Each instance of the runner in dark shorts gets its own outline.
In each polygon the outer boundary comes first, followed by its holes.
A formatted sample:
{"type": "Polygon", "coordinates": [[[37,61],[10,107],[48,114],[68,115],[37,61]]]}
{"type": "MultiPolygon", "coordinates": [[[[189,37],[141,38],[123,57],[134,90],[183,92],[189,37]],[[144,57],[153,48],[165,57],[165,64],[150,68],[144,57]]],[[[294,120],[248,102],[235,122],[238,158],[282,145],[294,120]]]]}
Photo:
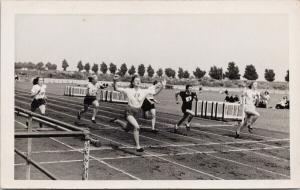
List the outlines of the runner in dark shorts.
{"type": "Polygon", "coordinates": [[[87,111],[90,106],[93,106],[93,115],[91,120],[93,123],[97,123],[96,122],[95,118],[99,108],[99,103],[97,99],[97,96],[98,90],[104,88],[101,84],[97,83],[98,81],[98,79],[96,75],[89,77],[89,82],[87,86],[87,93],[84,99],[84,108],[78,112],[77,117],[80,121],[81,117],[81,115],[87,111]]]}
{"type": "MultiPolygon", "coordinates": [[[[31,111],[34,112],[39,108],[41,114],[44,115],[45,115],[46,109],[47,98],[45,94],[46,92],[46,86],[47,85],[43,84],[43,79],[39,77],[35,77],[33,81],[33,86],[31,90],[31,97],[33,97],[33,100],[31,104],[31,111]]],[[[40,128],[42,128],[42,123],[40,123],[40,128]]],[[[28,125],[28,122],[26,122],[26,125],[28,125]]]]}
{"type": "MultiPolygon", "coordinates": [[[[143,114],[144,118],[149,118],[149,112],[150,112],[152,117],[151,122],[151,132],[154,133],[158,133],[158,130],[155,129],[156,119],[156,112],[155,103],[159,103],[154,99],[154,96],[152,95],[148,95],[145,99],[142,106],[143,114]]],[[[154,80],[153,85],[156,85],[157,83],[157,81],[155,81],[154,80]]],[[[159,93],[160,91],[157,91],[155,95],[159,93]]],[[[163,88],[159,89],[161,90],[163,88]]]]}
{"type": "Polygon", "coordinates": [[[196,93],[191,91],[192,89],[191,85],[186,85],[186,89],[185,91],[181,91],[175,94],[176,102],[178,104],[179,104],[178,100],[178,96],[180,96],[182,100],[182,105],[181,109],[183,113],[184,114],[182,118],[174,127],[174,132],[177,133],[178,131],[178,127],[187,119],[188,122],[185,124],[187,130],[190,130],[190,126],[192,119],[193,118],[195,114],[192,110],[192,103],[194,99],[197,100],[197,96],[196,93]]]}

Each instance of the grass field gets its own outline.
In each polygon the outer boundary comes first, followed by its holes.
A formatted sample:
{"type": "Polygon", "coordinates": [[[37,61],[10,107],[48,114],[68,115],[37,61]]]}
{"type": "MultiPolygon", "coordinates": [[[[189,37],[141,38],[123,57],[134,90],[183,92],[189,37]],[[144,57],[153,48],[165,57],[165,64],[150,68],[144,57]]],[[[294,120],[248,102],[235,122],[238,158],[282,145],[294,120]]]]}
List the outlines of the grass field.
{"type": "MultiPolygon", "coordinates": [[[[131,131],[126,133],[115,125],[111,125],[108,121],[114,117],[122,117],[125,105],[101,102],[96,124],[90,123],[91,111],[85,115],[81,121],[76,120],[76,111],[82,107],[83,98],[62,96],[64,85],[49,84],[47,91],[48,95],[47,116],[81,127],[88,127],[93,134],[103,143],[101,148],[92,147],[90,160],[89,179],[117,179],[124,180],[153,179],[157,180],[172,179],[213,179],[217,180],[226,179],[290,179],[289,124],[289,112],[285,110],[259,109],[262,117],[258,120],[253,134],[243,131],[240,139],[234,139],[234,132],[235,126],[231,123],[220,122],[195,118],[192,130],[188,132],[183,129],[180,130],[187,135],[173,134],[172,127],[180,117],[180,107],[174,103],[174,91],[166,90],[159,94],[157,98],[161,103],[157,105],[158,115],[157,126],[159,130],[158,134],[149,133],[150,121],[141,119],[142,129],[140,137],[141,145],[145,147],[145,154],[136,154],[131,131]]],[[[33,140],[33,158],[56,175],[61,179],[81,179],[83,141],[77,138],[42,138],[33,140]]],[[[29,110],[31,100],[28,93],[31,88],[31,84],[17,81],[16,84],[15,105],[29,110]]],[[[25,161],[19,157],[15,155],[15,179],[25,179],[25,161]]],[[[223,95],[212,92],[203,92],[199,97],[206,100],[223,100],[223,95]]],[[[25,117],[15,116],[15,131],[24,131],[25,117]]],[[[15,146],[22,151],[26,151],[26,140],[15,139],[15,146]]],[[[42,174],[33,168],[32,179],[48,179],[42,174]]],[[[270,95],[275,103],[282,96],[270,95]]],[[[34,129],[39,125],[34,122],[34,129]]]]}

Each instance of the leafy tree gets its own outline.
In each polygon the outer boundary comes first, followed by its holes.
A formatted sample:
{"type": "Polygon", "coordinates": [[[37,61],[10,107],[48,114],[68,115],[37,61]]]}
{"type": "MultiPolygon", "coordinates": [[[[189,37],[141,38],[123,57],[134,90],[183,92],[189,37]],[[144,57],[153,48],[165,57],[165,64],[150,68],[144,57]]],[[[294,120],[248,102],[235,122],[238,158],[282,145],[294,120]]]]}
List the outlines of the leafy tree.
{"type": "Polygon", "coordinates": [[[254,65],[250,64],[252,65],[247,65],[245,69],[245,72],[243,77],[249,80],[256,80],[258,79],[258,75],[256,71],[256,67],[255,69],[254,65]]]}
{"type": "Polygon", "coordinates": [[[48,63],[45,65],[45,66],[49,71],[52,65],[50,62],[46,62],[48,63]]]}
{"type": "Polygon", "coordinates": [[[240,79],[239,69],[237,65],[236,66],[234,62],[229,62],[228,64],[227,71],[225,73],[225,77],[226,77],[231,80],[236,80],[240,79]]]}
{"type": "Polygon", "coordinates": [[[132,76],[133,75],[136,73],[136,70],[133,64],[128,71],[128,74],[132,76]]]}
{"type": "Polygon", "coordinates": [[[57,69],[57,65],[55,64],[51,64],[51,66],[47,69],[52,70],[56,70],[57,69]]]}
{"type": "Polygon", "coordinates": [[[223,72],[222,68],[217,68],[216,66],[212,66],[214,67],[211,67],[209,72],[209,76],[214,79],[219,80],[223,79],[223,72]]]}
{"type": "Polygon", "coordinates": [[[183,76],[182,77],[187,79],[188,78],[190,77],[190,72],[189,74],[188,70],[186,70],[183,72],[183,76]]]}
{"type": "Polygon", "coordinates": [[[128,70],[126,63],[123,63],[120,67],[120,68],[118,72],[119,75],[121,76],[125,76],[125,75],[128,70]]]}
{"type": "Polygon", "coordinates": [[[43,62],[40,62],[36,64],[36,69],[39,70],[43,70],[44,69],[44,65],[43,62]]]}
{"type": "Polygon", "coordinates": [[[203,72],[198,66],[194,72],[193,71],[194,76],[198,79],[200,79],[205,76],[206,72],[206,71],[203,70],[203,72]]]}
{"type": "Polygon", "coordinates": [[[29,69],[34,69],[35,68],[35,64],[31,62],[29,62],[26,64],[26,68],[29,69]]]}
{"type": "Polygon", "coordinates": [[[144,64],[142,64],[138,66],[138,72],[139,76],[143,77],[145,73],[145,68],[144,64]]]}
{"type": "Polygon", "coordinates": [[[178,78],[181,79],[183,78],[184,71],[183,70],[180,66],[177,73],[178,78]]]}
{"type": "Polygon", "coordinates": [[[84,68],[82,62],[83,61],[79,61],[77,65],[78,71],[81,72],[84,68]]]}
{"type": "Polygon", "coordinates": [[[288,82],[289,82],[289,70],[287,70],[287,73],[285,77],[285,81],[288,82]]]}
{"type": "Polygon", "coordinates": [[[103,74],[106,74],[108,70],[107,64],[104,62],[102,62],[101,66],[100,64],[100,69],[103,74]]]}
{"type": "Polygon", "coordinates": [[[15,69],[20,69],[24,67],[26,65],[21,62],[15,62],[15,69]]]}
{"type": "Polygon", "coordinates": [[[98,74],[99,68],[98,64],[94,63],[92,67],[92,71],[94,71],[94,73],[98,74]]]}
{"type": "Polygon", "coordinates": [[[147,69],[147,73],[150,78],[152,78],[155,72],[151,65],[149,65],[147,69]]]}
{"type": "Polygon", "coordinates": [[[85,69],[88,74],[90,70],[90,64],[88,63],[86,63],[84,67],[84,69],[85,69]]]}
{"type": "Polygon", "coordinates": [[[160,77],[161,78],[163,74],[163,69],[161,68],[159,68],[156,73],[158,77],[160,77]]]}
{"type": "Polygon", "coordinates": [[[67,67],[69,67],[69,66],[66,60],[65,59],[62,61],[62,65],[63,71],[66,71],[67,67]]]}
{"type": "Polygon", "coordinates": [[[169,77],[175,78],[176,74],[176,71],[171,68],[166,68],[165,71],[166,76],[169,77]]]}
{"type": "Polygon", "coordinates": [[[271,82],[275,80],[275,74],[273,69],[265,69],[265,75],[264,76],[267,81],[271,82]]]}
{"type": "Polygon", "coordinates": [[[110,62],[109,69],[109,70],[111,74],[115,74],[117,69],[117,66],[115,64],[111,63],[110,62]]]}

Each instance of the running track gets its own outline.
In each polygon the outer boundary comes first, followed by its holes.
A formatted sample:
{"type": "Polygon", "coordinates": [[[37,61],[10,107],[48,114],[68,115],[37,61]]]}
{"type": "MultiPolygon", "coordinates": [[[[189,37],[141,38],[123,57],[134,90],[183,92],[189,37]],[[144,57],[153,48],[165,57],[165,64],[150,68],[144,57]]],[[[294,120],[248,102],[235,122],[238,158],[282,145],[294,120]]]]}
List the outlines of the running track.
{"type": "MultiPolygon", "coordinates": [[[[103,146],[99,148],[92,147],[90,161],[89,179],[129,179],[136,180],[189,179],[193,180],[200,179],[220,180],[225,179],[290,179],[290,165],[289,134],[261,129],[255,129],[254,134],[249,134],[245,129],[238,140],[234,138],[234,126],[226,123],[200,119],[195,119],[190,132],[186,132],[184,128],[180,129],[183,134],[173,134],[173,126],[180,117],[173,114],[158,112],[157,121],[158,135],[150,132],[150,121],[142,119],[140,121],[143,129],[140,135],[141,145],[145,147],[145,153],[141,154],[135,153],[134,141],[131,132],[126,133],[116,125],[109,124],[109,120],[115,117],[123,118],[124,105],[101,102],[95,125],[90,122],[91,110],[82,117],[81,122],[76,119],[77,111],[82,108],[83,98],[60,96],[48,93],[47,116],[81,127],[89,127],[94,136],[101,141],[103,146]]],[[[50,139],[33,139],[33,158],[62,179],[81,179],[82,155],[83,142],[75,138],[52,138],[50,139]]],[[[15,105],[26,109],[30,108],[31,99],[28,93],[16,90],[15,105]]],[[[15,179],[24,179],[25,175],[24,160],[15,155],[15,179]]],[[[24,127],[25,119],[21,117],[15,117],[15,129],[21,131],[24,127]]],[[[26,140],[17,139],[14,146],[26,152],[26,140]]],[[[32,179],[48,179],[34,169],[32,175],[32,179]]],[[[39,124],[34,123],[34,128],[39,124]]]]}

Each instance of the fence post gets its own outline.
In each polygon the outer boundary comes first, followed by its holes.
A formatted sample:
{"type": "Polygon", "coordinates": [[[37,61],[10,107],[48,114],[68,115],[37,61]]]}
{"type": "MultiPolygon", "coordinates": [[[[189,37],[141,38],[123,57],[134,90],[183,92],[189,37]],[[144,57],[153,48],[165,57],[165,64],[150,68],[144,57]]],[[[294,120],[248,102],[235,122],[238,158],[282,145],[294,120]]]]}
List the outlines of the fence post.
{"type": "MultiPolygon", "coordinates": [[[[28,138],[27,147],[27,153],[26,168],[26,179],[29,180],[30,180],[31,166],[29,160],[31,157],[32,142],[32,138],[28,138]]],[[[30,113],[28,116],[28,120],[27,122],[28,124],[27,128],[27,132],[32,132],[32,116],[30,113]]]]}
{"type": "Polygon", "coordinates": [[[89,157],[90,141],[89,133],[86,129],[84,132],[85,134],[84,141],[83,160],[83,167],[82,180],[88,180],[88,176],[89,164],[89,157]]]}

